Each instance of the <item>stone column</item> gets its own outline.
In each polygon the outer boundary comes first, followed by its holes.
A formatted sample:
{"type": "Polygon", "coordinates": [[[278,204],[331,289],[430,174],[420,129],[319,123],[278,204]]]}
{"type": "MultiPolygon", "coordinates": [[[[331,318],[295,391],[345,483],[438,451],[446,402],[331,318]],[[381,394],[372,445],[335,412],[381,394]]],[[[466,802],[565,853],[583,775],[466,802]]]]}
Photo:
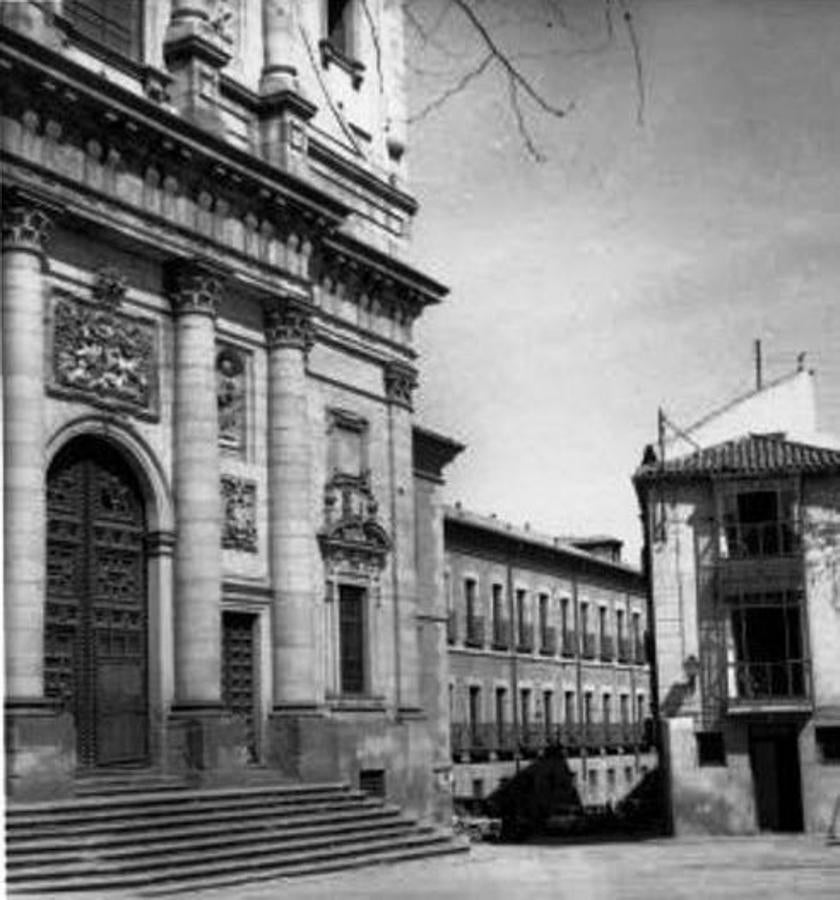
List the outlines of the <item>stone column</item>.
{"type": "Polygon", "coordinates": [[[46,580],[46,527],[44,354],[45,346],[45,246],[58,208],[25,190],[10,189],[5,200],[2,225],[2,418],[3,426],[5,675],[6,679],[5,724],[6,777],[8,794],[25,798],[56,797],[69,790],[75,763],[75,742],[72,716],[57,709],[44,698],[43,657],[46,580]]]}
{"type": "Polygon", "coordinates": [[[416,372],[411,366],[398,360],[387,364],[384,371],[384,386],[388,402],[391,491],[391,524],[393,545],[391,564],[395,627],[395,646],[398,711],[405,716],[419,711],[421,674],[420,666],[414,531],[415,525],[412,442],[412,392],[416,384],[416,372]]]}
{"type": "Polygon", "coordinates": [[[44,360],[45,338],[45,244],[51,232],[51,215],[55,210],[22,191],[14,191],[7,202],[2,221],[2,293],[4,514],[4,602],[6,638],[6,694],[9,699],[39,701],[43,696],[43,643],[46,559],[46,509],[44,455],[45,425],[44,360]]]}
{"type": "Polygon", "coordinates": [[[307,304],[288,298],[280,298],[266,308],[265,320],[268,349],[269,438],[268,443],[269,539],[270,567],[273,591],[273,681],[275,712],[315,710],[319,699],[315,625],[315,593],[312,580],[313,551],[315,539],[311,515],[310,472],[310,438],[307,410],[306,357],[312,343],[311,310],[307,304]]]}
{"type": "Polygon", "coordinates": [[[177,708],[219,707],[221,699],[220,637],[221,571],[221,512],[215,360],[215,320],[221,299],[222,283],[219,273],[200,263],[183,263],[174,268],[170,296],[175,317],[174,456],[174,488],[176,523],[174,623],[175,633],[175,704],[177,708]]]}

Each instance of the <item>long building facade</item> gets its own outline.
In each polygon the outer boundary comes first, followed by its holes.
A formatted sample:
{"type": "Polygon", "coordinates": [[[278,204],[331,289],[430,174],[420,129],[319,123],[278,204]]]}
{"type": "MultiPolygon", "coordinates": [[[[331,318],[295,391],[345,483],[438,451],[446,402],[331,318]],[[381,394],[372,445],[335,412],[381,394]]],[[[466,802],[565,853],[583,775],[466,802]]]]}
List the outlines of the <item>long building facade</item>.
{"type": "Polygon", "coordinates": [[[762,831],[827,832],[840,811],[840,580],[838,576],[840,505],[840,451],[786,439],[781,431],[768,434],[747,434],[663,460],[650,448],[634,479],[641,504],[654,613],[655,653],[663,755],[671,821],[676,834],[747,834],[762,831]]]}
{"type": "Polygon", "coordinates": [[[171,0],[3,2],[0,59],[2,65],[4,550],[7,774],[15,796],[68,793],[78,772],[128,765],[189,772],[207,782],[236,779],[257,766],[299,779],[339,778],[373,787],[420,816],[445,816],[448,791],[445,691],[445,620],[433,582],[442,560],[417,549],[443,527],[436,491],[455,446],[413,431],[412,396],[418,373],[411,327],[425,307],[442,299],[446,289],[405,261],[415,202],[406,187],[402,7],[398,0],[297,3],[280,0],[171,0]],[[415,452],[432,461],[416,475],[415,452]]]}
{"type": "Polygon", "coordinates": [[[609,538],[555,539],[456,507],[447,507],[444,518],[445,588],[448,613],[449,671],[449,711],[455,801],[467,805],[492,795],[498,787],[550,747],[563,748],[581,804],[593,810],[615,805],[635,789],[656,764],[651,723],[651,686],[647,650],[647,586],[640,572],[620,562],[620,542],[609,538]]]}

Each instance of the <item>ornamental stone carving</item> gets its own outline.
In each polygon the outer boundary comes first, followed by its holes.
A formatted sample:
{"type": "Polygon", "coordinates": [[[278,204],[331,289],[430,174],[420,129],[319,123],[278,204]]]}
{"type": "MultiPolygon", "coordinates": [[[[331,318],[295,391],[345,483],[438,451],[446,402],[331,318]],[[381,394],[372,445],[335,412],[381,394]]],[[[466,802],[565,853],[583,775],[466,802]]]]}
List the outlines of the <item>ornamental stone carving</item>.
{"type": "Polygon", "coordinates": [[[410,410],[412,409],[412,393],[417,384],[417,378],[416,371],[410,366],[402,362],[392,361],[385,366],[384,373],[384,385],[386,396],[389,402],[402,406],[410,410]]]}
{"type": "Polygon", "coordinates": [[[225,346],[218,351],[216,359],[216,382],[218,414],[219,444],[227,449],[243,450],[245,446],[246,422],[246,378],[245,361],[241,352],[231,347],[225,346]]]}
{"type": "Polygon", "coordinates": [[[42,256],[53,229],[53,218],[59,210],[54,206],[19,190],[13,190],[2,212],[2,250],[15,250],[32,252],[42,256]]]}
{"type": "Polygon", "coordinates": [[[169,278],[169,294],[175,315],[198,314],[216,317],[220,307],[224,285],[224,278],[221,271],[207,262],[194,260],[186,262],[180,261],[171,265],[168,272],[169,278]]]}
{"type": "Polygon", "coordinates": [[[392,544],[385,529],[378,519],[378,505],[370,486],[369,473],[358,476],[335,474],[325,486],[324,505],[324,526],[319,535],[319,540],[329,576],[337,576],[343,574],[366,574],[377,578],[392,544]]]}
{"type": "Polygon", "coordinates": [[[299,349],[305,353],[310,350],[314,342],[314,331],[311,305],[304,301],[292,298],[280,298],[266,305],[264,321],[267,342],[270,349],[287,347],[299,349]]]}
{"type": "Polygon", "coordinates": [[[221,485],[224,514],[222,534],[222,546],[227,549],[253,553],[258,552],[256,519],[257,515],[256,482],[230,475],[222,475],[221,485]]]}
{"type": "Polygon", "coordinates": [[[118,312],[117,307],[125,289],[124,280],[111,270],[103,270],[92,291],[100,302],[92,304],[62,292],[55,297],[52,310],[50,390],[54,393],[128,411],[146,418],[156,418],[157,384],[156,330],[153,322],[118,312]]]}

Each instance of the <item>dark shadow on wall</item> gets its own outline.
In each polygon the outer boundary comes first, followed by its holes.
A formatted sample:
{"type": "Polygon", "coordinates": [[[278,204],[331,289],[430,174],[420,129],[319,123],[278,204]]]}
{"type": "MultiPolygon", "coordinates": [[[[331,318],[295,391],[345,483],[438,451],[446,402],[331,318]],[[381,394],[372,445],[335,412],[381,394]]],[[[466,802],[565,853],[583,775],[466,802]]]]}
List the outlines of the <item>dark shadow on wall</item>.
{"type": "Polygon", "coordinates": [[[487,814],[501,819],[501,839],[506,841],[543,840],[550,842],[561,842],[565,840],[633,840],[665,834],[664,780],[659,768],[647,773],[628,795],[612,808],[593,810],[584,808],[563,749],[548,749],[543,756],[529,764],[487,798],[485,805],[487,814]]]}

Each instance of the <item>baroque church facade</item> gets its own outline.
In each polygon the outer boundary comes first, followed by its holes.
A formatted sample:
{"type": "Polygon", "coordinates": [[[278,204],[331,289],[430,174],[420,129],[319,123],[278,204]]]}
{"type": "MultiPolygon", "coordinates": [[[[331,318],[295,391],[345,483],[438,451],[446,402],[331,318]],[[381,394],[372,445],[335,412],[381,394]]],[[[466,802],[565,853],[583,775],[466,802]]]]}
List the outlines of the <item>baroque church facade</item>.
{"type": "Polygon", "coordinates": [[[443,467],[461,448],[413,424],[412,395],[418,376],[411,328],[426,307],[441,301],[446,289],[406,261],[410,224],[418,206],[406,187],[402,9],[399,0],[298,3],[294,0],[56,0],[2,5],[3,355],[7,777],[12,796],[60,796],[81,771],[133,766],[190,774],[204,783],[226,783],[261,768],[295,780],[338,779],[370,785],[423,818],[445,816],[448,788],[446,613],[442,600],[443,542],[439,487],[443,467]]]}

